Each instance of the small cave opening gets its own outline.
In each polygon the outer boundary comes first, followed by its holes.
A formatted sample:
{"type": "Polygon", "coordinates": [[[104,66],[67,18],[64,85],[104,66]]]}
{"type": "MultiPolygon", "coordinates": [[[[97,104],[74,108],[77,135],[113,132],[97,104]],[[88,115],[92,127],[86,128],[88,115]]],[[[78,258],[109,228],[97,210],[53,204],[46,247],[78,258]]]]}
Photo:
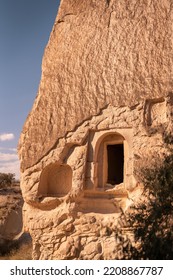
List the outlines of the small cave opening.
{"type": "Polygon", "coordinates": [[[40,195],[44,197],[58,197],[65,196],[71,190],[72,184],[72,170],[70,166],[66,164],[62,164],[54,163],[55,164],[51,164],[44,169],[41,175],[38,191],[38,195],[40,195]]]}

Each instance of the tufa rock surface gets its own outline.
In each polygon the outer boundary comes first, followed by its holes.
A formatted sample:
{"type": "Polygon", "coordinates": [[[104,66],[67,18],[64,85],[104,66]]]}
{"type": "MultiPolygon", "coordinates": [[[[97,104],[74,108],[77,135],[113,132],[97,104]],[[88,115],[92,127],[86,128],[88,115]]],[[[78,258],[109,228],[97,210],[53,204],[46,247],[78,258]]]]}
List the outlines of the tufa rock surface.
{"type": "Polygon", "coordinates": [[[109,104],[113,106],[135,105],[140,101],[145,99],[162,97],[173,88],[173,51],[172,47],[173,37],[172,27],[173,13],[172,0],[124,0],[120,1],[94,0],[79,1],[75,0],[63,0],[60,5],[59,12],[55,21],[51,35],[43,57],[41,81],[36,99],[31,112],[27,119],[20,137],[19,150],[22,171],[34,165],[58,143],[59,139],[64,137],[68,131],[72,131],[84,121],[97,114],[109,104]]]}
{"type": "Polygon", "coordinates": [[[171,91],[173,84],[173,51],[172,47],[173,35],[172,25],[173,15],[173,0],[124,0],[120,1],[92,0],[81,1],[77,0],[62,0],[43,58],[41,80],[37,96],[31,112],[26,121],[19,142],[19,154],[21,162],[21,185],[24,202],[23,212],[24,230],[31,234],[33,245],[33,259],[123,259],[128,257],[123,254],[123,247],[129,237],[133,241],[133,229],[129,228],[125,218],[132,204],[137,202],[145,194],[139,173],[141,167],[151,163],[156,155],[161,158],[166,152],[162,136],[164,132],[172,130],[173,102],[173,95],[171,91]],[[121,232],[121,239],[117,234],[121,232]]]}

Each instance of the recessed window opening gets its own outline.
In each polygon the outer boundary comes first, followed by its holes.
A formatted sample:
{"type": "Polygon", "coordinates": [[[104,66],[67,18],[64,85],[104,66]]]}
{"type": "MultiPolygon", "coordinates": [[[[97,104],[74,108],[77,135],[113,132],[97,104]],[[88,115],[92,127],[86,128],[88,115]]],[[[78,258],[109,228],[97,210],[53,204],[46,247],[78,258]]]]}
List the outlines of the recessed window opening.
{"type": "Polygon", "coordinates": [[[123,144],[116,144],[114,145],[107,145],[107,162],[108,168],[107,179],[107,183],[113,185],[123,183],[124,174],[124,149],[123,144]]]}

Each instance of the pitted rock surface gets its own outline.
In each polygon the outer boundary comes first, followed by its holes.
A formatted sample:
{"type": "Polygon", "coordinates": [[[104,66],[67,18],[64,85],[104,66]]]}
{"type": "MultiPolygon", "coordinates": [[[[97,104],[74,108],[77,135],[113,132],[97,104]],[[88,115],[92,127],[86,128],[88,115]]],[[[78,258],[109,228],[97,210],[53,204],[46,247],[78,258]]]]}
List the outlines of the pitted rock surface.
{"type": "Polygon", "coordinates": [[[155,154],[161,159],[167,153],[163,140],[163,133],[172,131],[173,101],[172,87],[173,83],[173,51],[172,47],[173,35],[172,25],[173,15],[173,0],[124,0],[120,1],[92,0],[81,1],[77,0],[62,0],[43,58],[41,80],[38,93],[31,112],[27,119],[20,137],[19,148],[19,154],[21,161],[21,182],[22,194],[25,202],[23,209],[24,230],[31,234],[33,246],[33,259],[123,259],[127,257],[123,252],[123,247],[129,238],[133,243],[133,229],[129,228],[124,219],[133,204],[145,197],[145,191],[139,175],[140,168],[154,164],[155,154]],[[113,158],[108,151],[108,146],[112,152],[113,158]],[[117,235],[121,231],[121,238],[117,235]]]}
{"type": "Polygon", "coordinates": [[[172,26],[173,14],[172,0],[124,0],[120,1],[92,0],[81,1],[77,0],[62,0],[60,6],[59,11],[47,46],[44,54],[42,66],[42,75],[37,97],[32,110],[25,124],[20,138],[19,151],[22,170],[32,166],[48,153],[61,137],[65,136],[67,132],[72,131],[85,120],[98,113],[109,104],[114,106],[135,105],[141,100],[163,96],[172,89],[173,80],[172,76],[173,54],[172,42],[173,38],[172,26]]]}

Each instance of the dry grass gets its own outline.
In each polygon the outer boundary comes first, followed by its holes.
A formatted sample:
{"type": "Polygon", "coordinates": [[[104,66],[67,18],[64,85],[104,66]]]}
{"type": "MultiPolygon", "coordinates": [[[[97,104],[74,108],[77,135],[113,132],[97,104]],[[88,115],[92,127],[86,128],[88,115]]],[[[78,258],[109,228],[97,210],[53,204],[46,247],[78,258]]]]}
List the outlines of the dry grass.
{"type": "Polygon", "coordinates": [[[21,245],[19,249],[13,249],[7,254],[3,256],[0,256],[0,260],[32,260],[32,244],[30,241],[29,243],[23,244],[21,245]]]}

